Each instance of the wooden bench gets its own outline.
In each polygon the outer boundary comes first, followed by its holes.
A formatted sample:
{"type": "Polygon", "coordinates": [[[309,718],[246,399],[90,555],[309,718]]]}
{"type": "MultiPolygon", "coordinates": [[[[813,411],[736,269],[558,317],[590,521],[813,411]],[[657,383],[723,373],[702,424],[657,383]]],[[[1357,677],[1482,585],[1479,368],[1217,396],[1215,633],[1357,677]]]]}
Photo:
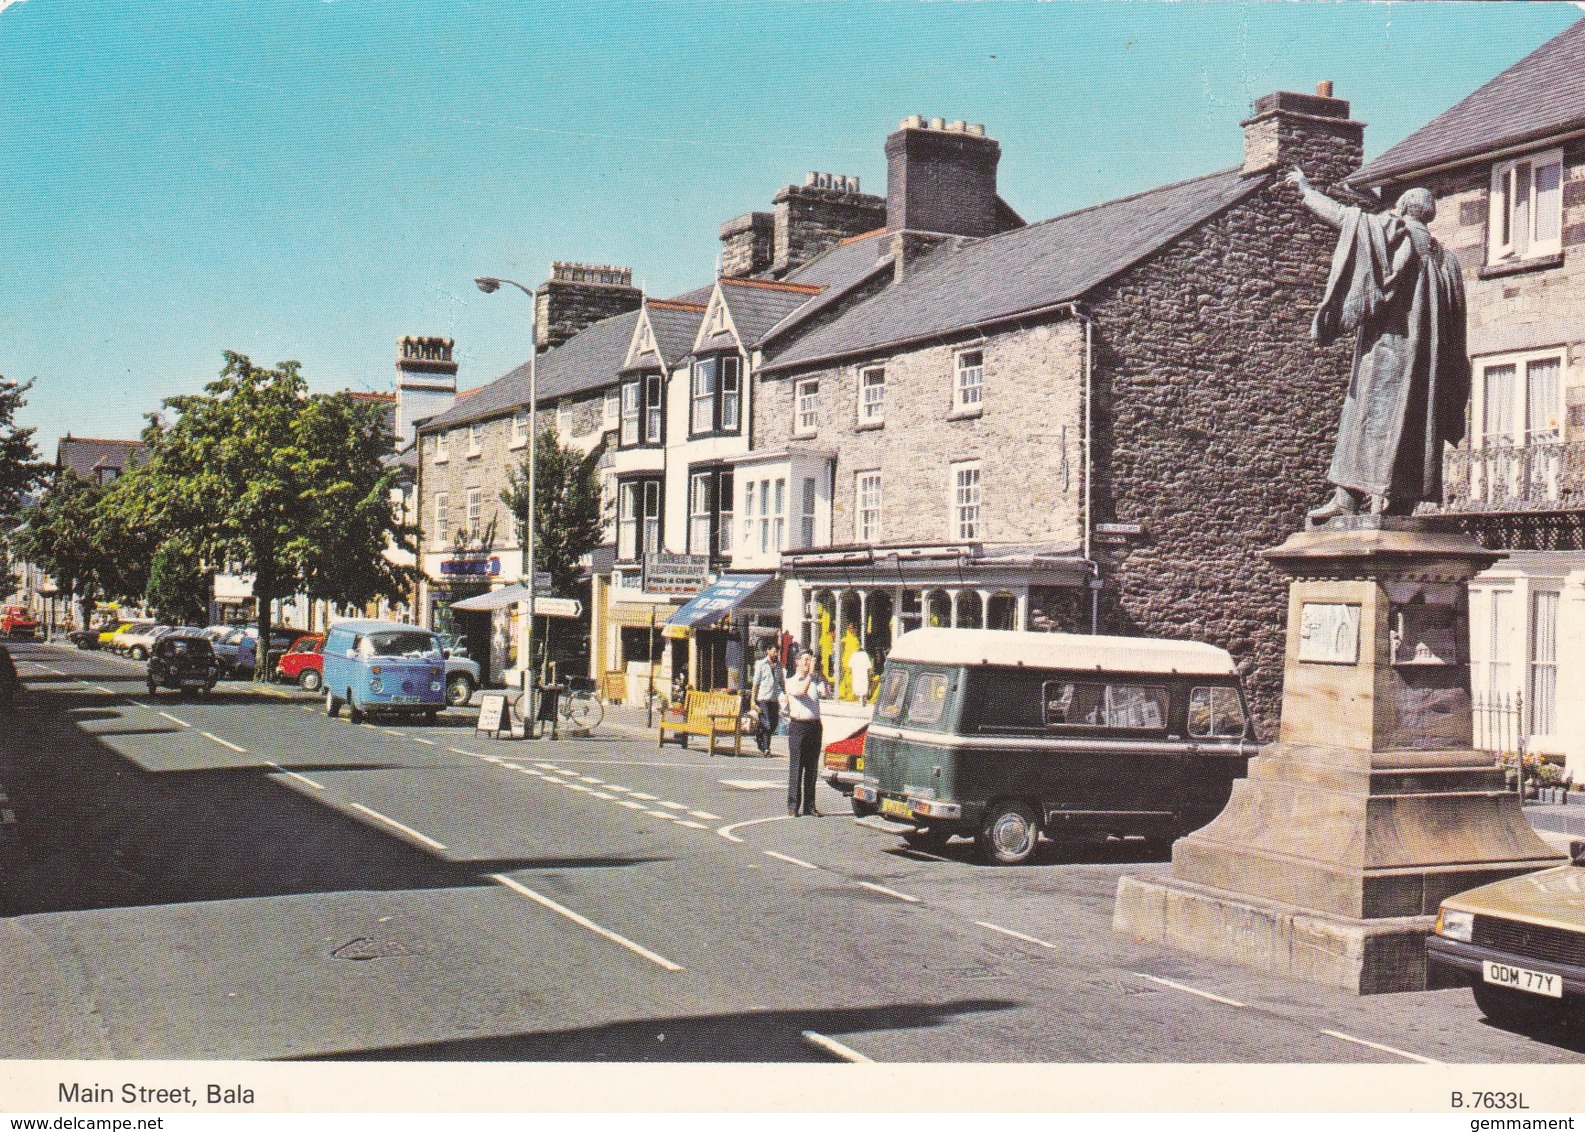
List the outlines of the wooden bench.
{"type": "Polygon", "coordinates": [[[734,692],[710,692],[690,690],[686,694],[682,717],[663,717],[659,723],[658,746],[664,746],[670,732],[678,743],[687,748],[689,735],[700,735],[707,738],[709,752],[713,757],[717,752],[718,737],[724,738],[730,736],[732,754],[741,755],[742,710],[740,696],[734,692]]]}

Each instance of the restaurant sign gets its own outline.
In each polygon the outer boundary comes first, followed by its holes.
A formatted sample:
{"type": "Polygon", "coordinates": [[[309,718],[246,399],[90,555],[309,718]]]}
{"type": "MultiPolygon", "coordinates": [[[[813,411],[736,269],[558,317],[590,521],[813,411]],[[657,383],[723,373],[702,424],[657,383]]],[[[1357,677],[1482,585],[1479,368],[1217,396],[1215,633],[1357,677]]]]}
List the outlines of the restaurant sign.
{"type": "Polygon", "coordinates": [[[653,594],[691,595],[700,591],[709,581],[709,556],[657,552],[645,556],[642,565],[642,591],[653,594]]]}

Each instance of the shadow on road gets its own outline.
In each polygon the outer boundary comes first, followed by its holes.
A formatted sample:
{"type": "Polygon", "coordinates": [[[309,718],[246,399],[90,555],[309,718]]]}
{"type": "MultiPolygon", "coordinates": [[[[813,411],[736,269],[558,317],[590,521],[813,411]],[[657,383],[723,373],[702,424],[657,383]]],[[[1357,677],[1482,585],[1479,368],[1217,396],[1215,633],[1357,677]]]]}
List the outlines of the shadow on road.
{"type": "Polygon", "coordinates": [[[321,1055],[296,1060],[380,1060],[384,1061],[449,1060],[657,1062],[830,1062],[838,1059],[802,1037],[805,1030],[851,1044],[862,1054],[862,1041],[848,1036],[873,1031],[922,1029],[940,1025],[959,1015],[1012,1009],[1022,1004],[1002,999],[971,999],[948,1002],[899,1004],[880,1007],[754,1011],[652,1019],[486,1038],[466,1039],[321,1055]]]}

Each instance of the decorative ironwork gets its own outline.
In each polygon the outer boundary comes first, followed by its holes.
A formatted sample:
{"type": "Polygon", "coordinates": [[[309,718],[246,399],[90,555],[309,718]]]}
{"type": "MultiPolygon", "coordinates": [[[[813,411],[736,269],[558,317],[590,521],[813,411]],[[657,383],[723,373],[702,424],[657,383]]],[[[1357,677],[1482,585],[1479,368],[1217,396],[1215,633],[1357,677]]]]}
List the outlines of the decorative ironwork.
{"type": "Polygon", "coordinates": [[[1444,459],[1443,514],[1541,512],[1585,508],[1585,442],[1545,442],[1522,445],[1490,444],[1472,449],[1457,448],[1444,459]]]}

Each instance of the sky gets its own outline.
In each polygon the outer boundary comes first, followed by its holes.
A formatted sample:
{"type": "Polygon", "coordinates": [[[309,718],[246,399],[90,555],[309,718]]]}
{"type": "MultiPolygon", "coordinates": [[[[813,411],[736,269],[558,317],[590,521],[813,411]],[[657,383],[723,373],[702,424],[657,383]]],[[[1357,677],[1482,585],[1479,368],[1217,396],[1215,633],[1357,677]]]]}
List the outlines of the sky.
{"type": "Polygon", "coordinates": [[[202,390],[232,349],[265,364],[297,359],[314,389],[392,389],[397,338],[430,333],[456,338],[462,388],[488,383],[527,358],[529,301],[517,291],[479,294],[471,280],[486,273],[537,285],[554,259],[629,266],[650,295],[667,296],[710,282],[721,225],[814,170],[860,175],[866,191],[885,193],[884,137],[908,114],[983,122],[1002,147],[999,193],[1029,221],[1239,164],[1242,121],[1256,96],[1331,81],[1366,129],[1368,160],[1580,18],[1579,4],[1025,2],[561,0],[0,0],[0,375],[36,382],[22,417],[50,459],[59,435],[134,437],[163,398],[202,390]]]}

